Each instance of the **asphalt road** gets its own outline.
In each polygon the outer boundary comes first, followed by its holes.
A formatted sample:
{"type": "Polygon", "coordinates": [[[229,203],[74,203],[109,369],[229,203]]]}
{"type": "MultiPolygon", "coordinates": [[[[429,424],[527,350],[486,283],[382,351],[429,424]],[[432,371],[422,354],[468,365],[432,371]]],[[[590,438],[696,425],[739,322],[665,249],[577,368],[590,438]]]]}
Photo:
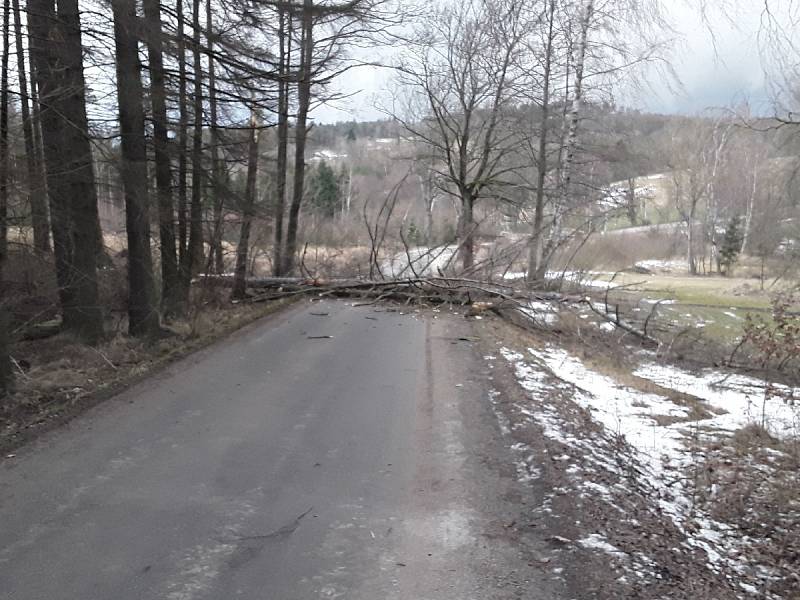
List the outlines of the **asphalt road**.
{"type": "Polygon", "coordinates": [[[559,597],[529,566],[530,557],[505,533],[515,507],[507,498],[515,480],[499,467],[497,431],[488,407],[485,366],[468,340],[470,325],[461,317],[430,313],[408,315],[334,301],[302,304],[251,327],[92,410],[60,430],[47,435],[0,464],[0,597],[20,600],[230,599],[307,600],[315,598],[441,600],[559,597]]]}

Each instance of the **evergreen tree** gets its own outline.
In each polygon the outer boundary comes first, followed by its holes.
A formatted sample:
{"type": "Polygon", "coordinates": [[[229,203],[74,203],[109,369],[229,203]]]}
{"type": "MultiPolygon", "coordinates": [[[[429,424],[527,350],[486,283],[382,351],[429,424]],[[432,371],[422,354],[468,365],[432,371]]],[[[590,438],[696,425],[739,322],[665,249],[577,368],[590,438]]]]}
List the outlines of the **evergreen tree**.
{"type": "Polygon", "coordinates": [[[737,261],[741,250],[743,235],[741,224],[741,218],[738,216],[733,216],[727,224],[723,238],[720,253],[719,263],[725,274],[729,277],[732,273],[733,267],[737,261]]]}
{"type": "Polygon", "coordinates": [[[333,170],[325,161],[321,161],[318,167],[313,173],[310,188],[311,193],[310,198],[312,204],[321,215],[327,218],[333,218],[341,207],[341,193],[339,180],[333,170]]]}

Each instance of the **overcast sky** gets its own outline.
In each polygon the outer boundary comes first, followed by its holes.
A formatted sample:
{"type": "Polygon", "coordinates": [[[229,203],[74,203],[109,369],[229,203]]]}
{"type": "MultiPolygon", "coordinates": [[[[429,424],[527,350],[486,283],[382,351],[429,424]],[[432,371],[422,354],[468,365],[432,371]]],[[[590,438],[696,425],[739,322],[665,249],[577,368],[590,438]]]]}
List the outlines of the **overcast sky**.
{"type": "MultiPolygon", "coordinates": [[[[673,0],[665,0],[670,3],[669,16],[684,41],[676,47],[673,66],[683,84],[683,91],[672,92],[659,82],[659,76],[654,74],[650,81],[654,92],[627,99],[620,89],[618,103],[658,112],[683,113],[697,113],[709,108],[729,106],[747,99],[756,111],[770,111],[758,47],[757,35],[759,19],[759,3],[753,0],[753,8],[743,10],[736,17],[736,28],[719,15],[713,15],[713,37],[693,7],[679,4],[673,0]]],[[[385,116],[375,106],[387,97],[385,90],[391,86],[391,71],[377,68],[362,68],[349,73],[337,83],[338,90],[349,93],[358,92],[355,96],[339,102],[334,106],[325,106],[315,110],[314,117],[320,122],[379,119],[385,116]]]]}

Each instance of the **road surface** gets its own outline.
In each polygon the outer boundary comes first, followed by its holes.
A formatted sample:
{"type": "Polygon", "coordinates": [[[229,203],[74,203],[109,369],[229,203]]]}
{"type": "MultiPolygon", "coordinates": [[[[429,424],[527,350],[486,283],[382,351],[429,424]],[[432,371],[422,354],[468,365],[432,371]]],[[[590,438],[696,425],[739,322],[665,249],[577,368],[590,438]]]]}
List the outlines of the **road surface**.
{"type": "Polygon", "coordinates": [[[405,315],[378,307],[356,307],[334,301],[302,304],[251,327],[92,410],[0,464],[0,597],[16,600],[250,599],[451,600],[560,597],[530,567],[531,558],[506,532],[517,507],[508,498],[515,479],[502,471],[497,429],[486,400],[487,371],[468,339],[469,325],[462,317],[431,313],[405,315]]]}

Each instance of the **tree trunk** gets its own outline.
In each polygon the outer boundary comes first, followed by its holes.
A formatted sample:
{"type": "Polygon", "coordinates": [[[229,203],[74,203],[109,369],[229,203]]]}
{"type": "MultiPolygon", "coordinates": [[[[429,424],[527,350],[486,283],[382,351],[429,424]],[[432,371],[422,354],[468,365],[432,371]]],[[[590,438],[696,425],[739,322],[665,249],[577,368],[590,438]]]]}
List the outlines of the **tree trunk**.
{"type": "Polygon", "coordinates": [[[62,164],[62,129],[64,124],[57,105],[60,92],[63,86],[63,73],[56,63],[55,53],[50,41],[56,34],[56,16],[53,0],[28,0],[29,47],[32,69],[32,78],[38,88],[39,101],[39,112],[44,170],[47,187],[56,275],[60,305],[64,315],[73,302],[73,290],[71,285],[72,245],[70,237],[70,224],[67,204],[69,192],[62,174],[65,168],[62,164]]]}
{"type": "Polygon", "coordinates": [[[51,217],[51,225],[64,329],[87,343],[96,343],[102,335],[102,318],[97,291],[98,221],[97,201],[85,99],[85,85],[83,71],[83,50],[77,0],[58,0],[56,13],[53,9],[52,0],[30,0],[28,7],[31,50],[40,94],[43,141],[51,217]]]}
{"type": "Polygon", "coordinates": [[[10,8],[8,0],[4,4],[2,42],[3,49],[2,60],[0,67],[0,399],[6,397],[13,387],[13,373],[11,369],[9,341],[9,323],[4,280],[4,270],[7,257],[7,217],[9,178],[10,171],[8,131],[9,107],[8,78],[10,39],[10,8]]]}
{"type": "Polygon", "coordinates": [[[178,199],[177,203],[178,221],[178,257],[181,301],[185,304],[188,300],[191,275],[190,255],[188,249],[187,205],[188,201],[187,175],[188,131],[188,101],[186,63],[184,16],[184,0],[176,0],[177,25],[178,95],[179,122],[178,129],[178,199]]]}
{"type": "Polygon", "coordinates": [[[748,198],[742,238],[742,243],[740,248],[740,252],[743,256],[748,249],[748,244],[749,240],[753,214],[753,208],[754,206],[758,183],[758,163],[754,161],[753,176],[753,183],[750,194],[748,198]]]}
{"type": "Polygon", "coordinates": [[[274,214],[273,275],[280,276],[283,272],[283,249],[284,217],[286,197],[288,158],[289,82],[289,77],[291,50],[291,38],[287,33],[288,22],[292,17],[284,10],[279,8],[279,28],[278,32],[279,54],[278,111],[276,183],[274,214]]]}
{"type": "Polygon", "coordinates": [[[289,274],[294,270],[297,248],[297,238],[299,223],[299,214],[304,194],[305,174],[305,150],[307,135],[307,118],[310,105],[312,81],[313,39],[313,0],[303,0],[300,73],[298,80],[298,110],[295,123],[295,166],[292,199],[287,227],[287,234],[283,274],[289,274]]]}
{"type": "Polygon", "coordinates": [[[121,143],[121,174],[125,197],[127,238],[128,244],[128,299],[129,333],[135,336],[153,336],[159,331],[159,317],[155,302],[155,292],[152,267],[148,205],[148,193],[147,154],[141,73],[138,51],[138,32],[135,0],[112,0],[116,54],[116,66],[121,143]]]}
{"type": "MultiPolygon", "coordinates": [[[[48,212],[48,192],[43,151],[41,116],[38,93],[38,86],[33,65],[32,52],[30,52],[30,41],[29,43],[30,88],[31,92],[32,118],[35,162],[37,179],[40,183],[42,197],[45,204],[44,212],[48,212]]],[[[48,222],[48,238],[50,232],[48,222]]],[[[26,14],[28,20],[31,18],[26,14]]]]}
{"type": "Polygon", "coordinates": [[[555,208],[554,221],[546,253],[548,262],[561,243],[563,218],[569,198],[572,179],[572,170],[578,142],[578,134],[582,111],[583,97],[583,84],[586,55],[588,44],[588,36],[595,10],[594,0],[586,0],[581,17],[580,28],[580,35],[576,52],[575,63],[575,72],[573,88],[573,96],[567,117],[568,126],[564,149],[564,157],[561,166],[561,186],[558,203],[555,208]]]}
{"type": "Polygon", "coordinates": [[[472,195],[468,190],[461,193],[462,203],[458,237],[460,245],[460,257],[463,270],[466,271],[472,268],[474,264],[474,242],[475,228],[473,212],[474,210],[474,199],[472,195]]]}
{"type": "Polygon", "coordinates": [[[213,211],[213,228],[210,251],[213,257],[215,273],[224,273],[224,267],[222,243],[224,222],[224,196],[222,191],[224,175],[223,166],[219,156],[219,138],[214,49],[214,38],[211,0],[206,0],[206,32],[208,63],[208,77],[210,122],[210,144],[212,167],[212,181],[209,187],[213,211]]]}
{"type": "Polygon", "coordinates": [[[204,254],[203,237],[202,184],[203,180],[202,173],[203,168],[202,161],[203,108],[201,44],[200,9],[200,0],[193,0],[193,34],[194,118],[192,158],[192,192],[190,210],[189,245],[188,250],[189,274],[194,275],[202,268],[204,254]]]}
{"type": "Polygon", "coordinates": [[[63,100],[59,105],[63,118],[68,125],[63,128],[62,152],[66,159],[64,176],[68,182],[70,194],[69,203],[71,216],[72,258],[74,275],[75,303],[65,315],[64,326],[89,343],[96,343],[103,334],[102,312],[99,303],[97,280],[97,258],[105,249],[98,247],[99,219],[93,162],[86,110],[86,88],[83,69],[83,49],[78,0],[57,0],[58,20],[61,25],[60,32],[65,43],[62,56],[65,73],[65,88],[62,92],[63,100]]]}
{"type": "Polygon", "coordinates": [[[256,194],[256,188],[258,161],[258,139],[256,119],[254,115],[251,120],[251,126],[248,156],[248,164],[246,186],[242,211],[242,223],[240,237],[237,250],[232,299],[241,301],[246,295],[246,279],[248,259],[248,251],[251,227],[253,218],[256,194]]]}
{"type": "MultiPolygon", "coordinates": [[[[425,243],[432,246],[434,221],[433,215],[436,199],[433,187],[433,172],[428,168],[424,176],[420,175],[420,184],[425,210],[425,218],[424,231],[425,243]]],[[[349,212],[352,176],[352,166],[350,166],[347,203],[349,212]]]]}
{"type": "Polygon", "coordinates": [[[147,25],[147,43],[150,68],[150,93],[152,108],[156,188],[158,201],[160,251],[161,255],[162,301],[161,306],[165,315],[174,315],[179,311],[180,301],[180,289],[175,241],[174,210],[172,191],[172,177],[169,154],[168,125],[166,99],[160,0],[144,0],[144,8],[147,25]]]}
{"type": "Polygon", "coordinates": [[[626,194],[627,203],[626,208],[627,215],[631,225],[635,227],[639,225],[638,212],[638,205],[636,197],[636,179],[630,176],[627,181],[628,187],[626,194]]]}
{"type": "Polygon", "coordinates": [[[529,285],[544,279],[547,267],[543,259],[545,188],[546,177],[549,164],[547,158],[547,148],[549,131],[550,103],[555,13],[555,0],[551,0],[548,9],[548,34],[545,49],[543,81],[542,109],[538,149],[537,182],[534,213],[533,231],[528,243],[528,266],[527,277],[529,285]]]}
{"type": "Polygon", "coordinates": [[[13,0],[13,5],[18,74],[21,110],[26,158],[27,183],[28,203],[30,207],[35,251],[40,254],[46,254],[50,251],[49,228],[45,191],[39,173],[35,145],[34,124],[30,114],[28,89],[28,80],[25,65],[21,18],[19,0],[13,0]]]}

